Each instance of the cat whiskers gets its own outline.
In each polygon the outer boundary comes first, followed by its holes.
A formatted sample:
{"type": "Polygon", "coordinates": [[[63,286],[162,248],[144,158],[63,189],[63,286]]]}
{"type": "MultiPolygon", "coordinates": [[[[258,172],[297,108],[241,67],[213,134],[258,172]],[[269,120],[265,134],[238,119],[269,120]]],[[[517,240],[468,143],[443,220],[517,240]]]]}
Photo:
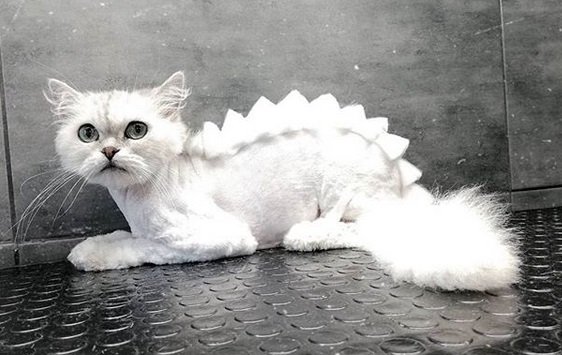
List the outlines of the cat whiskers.
{"type": "Polygon", "coordinates": [[[139,171],[140,175],[149,183],[151,187],[155,188],[161,194],[165,197],[171,200],[171,195],[168,191],[165,186],[160,180],[157,175],[155,175],[148,170],[144,168],[140,168],[139,171]]]}
{"type": "Polygon", "coordinates": [[[87,183],[89,179],[94,173],[94,171],[92,171],[88,173],[87,172],[86,176],[79,175],[79,179],[75,182],[66,195],[57,211],[53,220],[51,226],[52,227],[57,219],[66,215],[71,208],[75,202],[78,196],[84,187],[87,183]],[[69,197],[72,193],[74,189],[82,180],[82,182],[79,187],[72,200],[70,203],[62,213],[60,213],[69,197]]]}
{"type": "Polygon", "coordinates": [[[139,166],[139,174],[154,188],[169,202],[171,203],[173,208],[177,209],[177,206],[175,204],[175,198],[169,190],[167,186],[160,180],[159,176],[155,175],[145,168],[139,166]]]}
{"type": "Polygon", "coordinates": [[[54,177],[43,189],[29,204],[22,214],[20,218],[12,228],[16,227],[16,242],[24,240],[30,227],[32,222],[42,206],[55,194],[64,186],[74,178],[77,176],[74,172],[64,171],[63,172],[54,177]]]}
{"type": "Polygon", "coordinates": [[[49,174],[56,172],[64,171],[64,169],[62,168],[58,168],[54,169],[41,172],[37,174],[31,176],[24,180],[20,185],[19,191],[22,196],[24,194],[23,190],[24,186],[32,180],[36,178],[44,175],[49,174]]]}
{"type": "MultiPolygon", "coordinates": [[[[16,241],[17,241],[21,226],[28,210],[39,197],[41,193],[45,192],[45,189],[49,188],[49,185],[52,184],[60,179],[65,175],[69,173],[62,168],[57,168],[55,169],[47,170],[31,176],[24,180],[20,185],[19,189],[20,195],[24,196],[24,189],[25,185],[34,179],[41,176],[63,171],[51,180],[28,206],[22,215],[22,217],[12,226],[8,229],[5,233],[16,228],[16,241]]],[[[52,160],[42,161],[45,162],[54,161],[52,160]]]]}

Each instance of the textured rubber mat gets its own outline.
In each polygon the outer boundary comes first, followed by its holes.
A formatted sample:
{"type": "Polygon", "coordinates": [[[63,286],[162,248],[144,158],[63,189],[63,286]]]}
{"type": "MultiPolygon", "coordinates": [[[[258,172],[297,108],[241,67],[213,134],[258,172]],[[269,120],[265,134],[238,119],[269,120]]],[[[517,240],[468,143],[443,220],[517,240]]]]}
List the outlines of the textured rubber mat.
{"type": "Polygon", "coordinates": [[[561,354],[562,326],[562,209],[516,213],[512,221],[521,228],[525,261],[523,282],[513,289],[487,293],[462,292],[448,293],[422,289],[409,284],[395,283],[385,275],[368,254],[358,250],[337,250],[319,253],[292,253],[281,250],[264,251],[248,257],[204,263],[139,268],[98,273],[79,273],[66,263],[28,267],[0,271],[0,353],[37,354],[309,354],[561,354]]]}

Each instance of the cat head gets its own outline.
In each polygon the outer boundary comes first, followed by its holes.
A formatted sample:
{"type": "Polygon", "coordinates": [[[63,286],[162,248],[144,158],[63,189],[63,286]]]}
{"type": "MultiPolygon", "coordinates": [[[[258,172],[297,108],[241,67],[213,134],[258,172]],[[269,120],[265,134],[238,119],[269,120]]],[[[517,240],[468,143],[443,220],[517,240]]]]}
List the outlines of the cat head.
{"type": "Polygon", "coordinates": [[[52,106],[52,111],[58,124],[58,129],[55,141],[56,150],[64,169],[75,173],[85,178],[90,182],[113,188],[123,188],[137,184],[144,184],[151,181],[159,171],[166,167],[168,162],[180,155],[189,131],[181,119],[180,112],[190,92],[185,86],[185,80],[183,72],[177,72],[157,88],[132,91],[80,92],[57,79],[49,79],[45,96],[52,106]]]}

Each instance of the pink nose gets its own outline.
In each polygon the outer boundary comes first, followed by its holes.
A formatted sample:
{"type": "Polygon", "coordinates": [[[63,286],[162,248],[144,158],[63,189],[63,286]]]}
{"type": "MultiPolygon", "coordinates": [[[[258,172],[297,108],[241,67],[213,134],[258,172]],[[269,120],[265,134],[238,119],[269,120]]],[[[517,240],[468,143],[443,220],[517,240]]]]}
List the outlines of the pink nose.
{"type": "Polygon", "coordinates": [[[111,146],[107,146],[109,147],[104,147],[101,152],[107,157],[107,159],[111,161],[112,159],[118,151],[120,150],[115,147],[111,146]]]}

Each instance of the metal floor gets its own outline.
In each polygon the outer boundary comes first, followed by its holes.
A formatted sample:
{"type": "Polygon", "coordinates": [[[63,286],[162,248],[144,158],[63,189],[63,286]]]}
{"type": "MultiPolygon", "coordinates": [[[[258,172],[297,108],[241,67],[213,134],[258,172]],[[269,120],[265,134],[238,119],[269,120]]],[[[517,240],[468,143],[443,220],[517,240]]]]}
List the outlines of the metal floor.
{"type": "Polygon", "coordinates": [[[561,354],[562,282],[562,209],[518,212],[512,219],[521,229],[525,262],[523,282],[514,289],[487,293],[445,293],[422,289],[409,284],[395,283],[387,277],[366,253],[356,250],[340,250],[318,253],[291,253],[280,250],[261,251],[253,256],[207,263],[148,267],[98,273],[76,272],[67,262],[0,271],[0,354],[7,354],[294,354],[561,354]]]}

